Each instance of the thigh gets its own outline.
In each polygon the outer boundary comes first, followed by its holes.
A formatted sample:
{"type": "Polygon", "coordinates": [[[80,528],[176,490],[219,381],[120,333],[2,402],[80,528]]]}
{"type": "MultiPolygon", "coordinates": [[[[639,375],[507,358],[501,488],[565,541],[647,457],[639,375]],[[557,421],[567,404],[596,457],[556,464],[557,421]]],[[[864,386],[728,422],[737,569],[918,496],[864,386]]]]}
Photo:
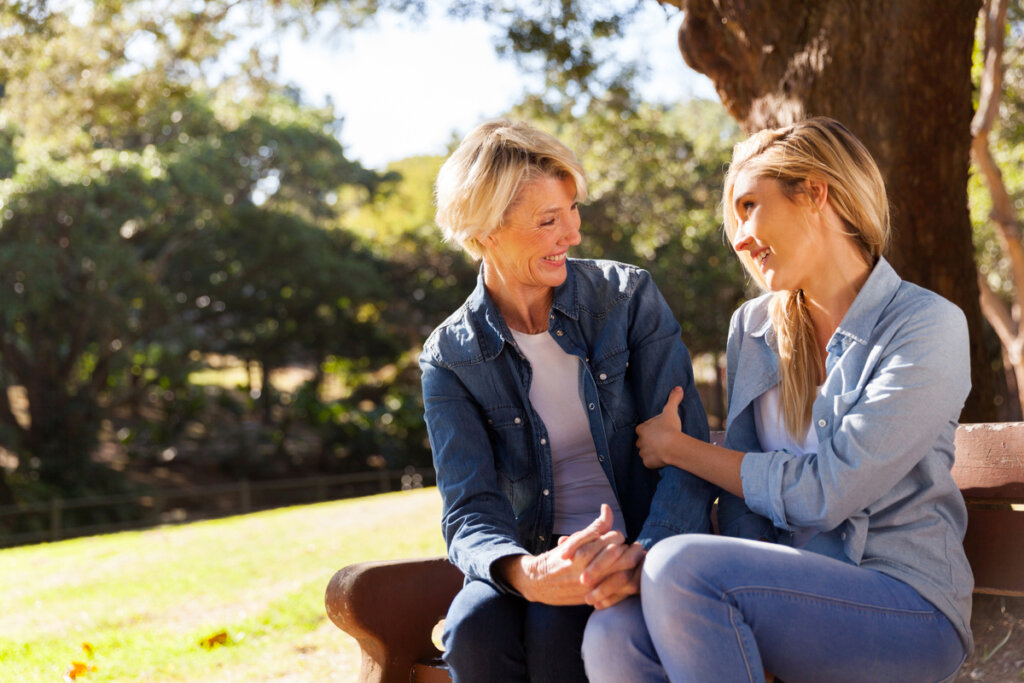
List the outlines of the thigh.
{"type": "Polygon", "coordinates": [[[527,602],[518,596],[501,593],[488,583],[481,581],[469,581],[457,594],[447,613],[442,639],[445,650],[444,659],[455,683],[471,683],[490,680],[527,683],[528,679],[523,638],[527,602]]]}
{"type": "Polygon", "coordinates": [[[584,670],[581,650],[585,627],[594,608],[587,605],[571,606],[555,606],[538,603],[527,603],[524,638],[529,679],[534,683],[586,683],[587,679],[584,670]]]}
{"type": "Polygon", "coordinates": [[[646,562],[661,563],[672,577],[717,598],[726,606],[738,640],[752,638],[764,667],[788,682],[824,680],[940,680],[955,671],[963,657],[963,648],[949,620],[908,585],[880,573],[813,553],[765,543],[709,536],[690,536],[679,542],[671,538],[660,552],[656,547],[646,562]]]}

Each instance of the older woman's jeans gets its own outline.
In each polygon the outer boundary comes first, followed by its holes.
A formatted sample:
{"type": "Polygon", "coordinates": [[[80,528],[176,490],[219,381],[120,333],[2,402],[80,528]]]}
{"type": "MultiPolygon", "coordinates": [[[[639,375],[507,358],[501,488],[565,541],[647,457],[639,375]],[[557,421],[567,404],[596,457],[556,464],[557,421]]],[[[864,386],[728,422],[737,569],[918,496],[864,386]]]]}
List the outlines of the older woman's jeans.
{"type": "Polygon", "coordinates": [[[585,625],[593,609],[589,606],[554,606],[529,602],[518,596],[499,592],[487,582],[470,581],[458,593],[447,613],[443,641],[445,648],[444,659],[455,683],[528,683],[587,683],[580,652],[585,625]]]}
{"type": "Polygon", "coordinates": [[[590,683],[671,681],[716,682],[763,681],[765,669],[788,683],[807,681],[940,681],[953,677],[964,659],[964,647],[950,621],[909,586],[886,575],[814,553],[768,543],[698,534],[670,537],[652,548],[645,561],[640,598],[632,598],[606,610],[595,612],[587,626],[583,652],[590,683]]]}

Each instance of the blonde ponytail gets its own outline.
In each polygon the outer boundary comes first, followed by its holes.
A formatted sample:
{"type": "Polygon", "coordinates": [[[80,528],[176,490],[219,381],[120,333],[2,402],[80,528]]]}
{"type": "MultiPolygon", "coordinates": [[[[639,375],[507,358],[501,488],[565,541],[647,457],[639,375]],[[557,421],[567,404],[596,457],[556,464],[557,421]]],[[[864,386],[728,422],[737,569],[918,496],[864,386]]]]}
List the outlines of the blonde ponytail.
{"type": "Polygon", "coordinates": [[[813,404],[818,386],[825,380],[821,375],[821,359],[814,328],[802,290],[775,292],[770,303],[770,316],[778,341],[780,386],[780,408],[786,430],[795,441],[802,442],[809,429],[813,404]]]}

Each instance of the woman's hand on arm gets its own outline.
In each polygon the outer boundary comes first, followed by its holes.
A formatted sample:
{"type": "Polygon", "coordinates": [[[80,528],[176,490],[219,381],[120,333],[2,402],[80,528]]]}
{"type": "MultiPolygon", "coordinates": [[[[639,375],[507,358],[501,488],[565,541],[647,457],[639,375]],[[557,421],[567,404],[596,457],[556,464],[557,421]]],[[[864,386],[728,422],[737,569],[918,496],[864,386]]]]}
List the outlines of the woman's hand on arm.
{"type": "Polygon", "coordinates": [[[685,395],[681,387],[675,387],[670,393],[662,413],[637,426],[637,445],[640,456],[646,467],[653,469],[671,465],[692,473],[738,496],[743,497],[742,481],[740,476],[743,453],[719,447],[692,437],[682,432],[678,409],[685,395]]]}

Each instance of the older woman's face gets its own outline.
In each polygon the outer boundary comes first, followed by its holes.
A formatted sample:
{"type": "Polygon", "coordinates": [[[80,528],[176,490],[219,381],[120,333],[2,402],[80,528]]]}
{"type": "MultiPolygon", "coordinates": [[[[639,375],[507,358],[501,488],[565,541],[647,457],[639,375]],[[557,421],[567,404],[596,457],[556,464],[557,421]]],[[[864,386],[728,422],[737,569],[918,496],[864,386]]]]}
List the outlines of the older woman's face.
{"type": "Polygon", "coordinates": [[[481,241],[485,248],[484,261],[507,286],[556,287],[562,284],[566,277],[566,260],[568,249],[580,243],[580,218],[577,205],[575,182],[570,178],[546,177],[534,180],[523,186],[505,218],[505,227],[481,241]]]}

